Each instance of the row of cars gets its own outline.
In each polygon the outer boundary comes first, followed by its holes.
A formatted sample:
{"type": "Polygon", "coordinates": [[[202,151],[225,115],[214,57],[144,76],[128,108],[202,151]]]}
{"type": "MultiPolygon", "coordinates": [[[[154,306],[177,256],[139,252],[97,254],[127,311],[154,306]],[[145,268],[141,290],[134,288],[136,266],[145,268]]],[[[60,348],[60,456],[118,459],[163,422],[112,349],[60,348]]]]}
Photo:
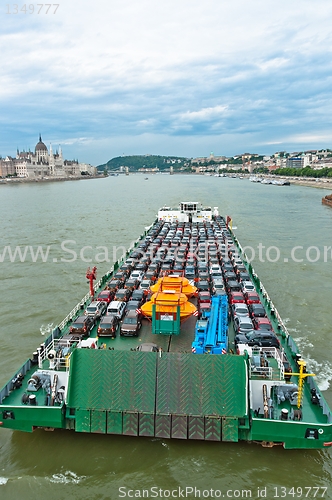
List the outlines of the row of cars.
{"type": "Polygon", "coordinates": [[[200,223],[188,223],[159,221],[150,230],[147,235],[131,253],[115,272],[105,288],[97,297],[97,304],[91,303],[85,311],[89,319],[78,318],[72,325],[73,330],[77,322],[87,334],[99,318],[98,335],[114,336],[124,315],[120,328],[121,335],[137,335],[141,324],[140,307],[150,295],[150,286],[160,277],[172,273],[182,274],[195,284],[198,289],[197,311],[201,316],[208,312],[211,302],[211,295],[227,294],[234,323],[236,343],[257,343],[271,341],[268,345],[276,345],[278,342],[266,317],[265,311],[260,301],[246,268],[237,253],[229,232],[224,221],[220,216],[213,221],[204,221],[200,223]],[[264,322],[255,320],[260,317],[265,318],[264,322]],[[107,303],[106,309],[100,302],[107,303]],[[82,325],[91,321],[91,325],[82,325]]]}
{"type": "Polygon", "coordinates": [[[115,293],[105,290],[97,296],[96,300],[90,303],[85,310],[83,315],[78,317],[72,324],[70,328],[70,333],[75,335],[88,336],[99,320],[97,332],[99,336],[115,337],[120,326],[120,335],[125,336],[137,336],[141,326],[141,315],[139,312],[139,308],[145,300],[145,292],[138,290],[132,291],[127,300],[117,298],[117,300],[111,300],[116,297],[115,293]]]}
{"type": "Polygon", "coordinates": [[[271,322],[266,316],[266,312],[264,307],[261,303],[258,294],[254,292],[238,294],[236,294],[236,300],[233,301],[230,306],[230,312],[233,318],[234,328],[236,334],[234,339],[236,348],[240,344],[246,344],[250,346],[273,347],[280,348],[280,343],[273,329],[271,322]]]}
{"type": "Polygon", "coordinates": [[[150,287],[159,277],[172,272],[179,272],[184,273],[188,263],[187,274],[192,275],[198,288],[203,290],[215,286],[215,291],[224,289],[220,267],[219,251],[215,241],[219,237],[223,244],[223,234],[218,225],[207,227],[205,223],[189,225],[182,223],[167,223],[159,222],[153,226],[144,240],[131,253],[128,258],[113,275],[112,279],[107,283],[106,287],[86,309],[84,315],[78,317],[71,325],[70,333],[87,337],[98,321],[98,336],[115,336],[119,326],[121,335],[137,335],[141,326],[141,318],[140,307],[150,295],[150,287]],[[215,284],[210,279],[210,269],[215,273],[215,284]],[[194,242],[196,246],[192,249],[189,244],[194,242]]]}
{"type": "Polygon", "coordinates": [[[199,317],[208,317],[211,303],[210,289],[214,295],[227,293],[230,310],[230,319],[233,319],[235,335],[235,345],[237,349],[239,344],[245,344],[251,346],[271,347],[280,348],[280,343],[266,314],[265,308],[262,304],[248,273],[239,255],[238,255],[225,225],[221,225],[223,231],[222,238],[218,237],[227,247],[227,251],[220,260],[220,266],[217,264],[211,265],[210,272],[210,279],[212,286],[204,291],[198,292],[198,313],[199,317]]]}

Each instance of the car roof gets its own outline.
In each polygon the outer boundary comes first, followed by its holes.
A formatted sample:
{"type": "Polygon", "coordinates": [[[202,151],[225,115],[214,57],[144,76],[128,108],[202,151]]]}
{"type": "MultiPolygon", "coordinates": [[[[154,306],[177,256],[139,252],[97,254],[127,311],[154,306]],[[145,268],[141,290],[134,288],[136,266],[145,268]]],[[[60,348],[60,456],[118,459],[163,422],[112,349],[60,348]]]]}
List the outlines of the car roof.
{"type": "Polygon", "coordinates": [[[243,308],[245,307],[248,311],[248,307],[247,304],[243,302],[244,303],[234,303],[230,306],[234,309],[243,308]]]}
{"type": "Polygon", "coordinates": [[[136,310],[132,309],[133,310],[128,310],[125,317],[132,317],[136,318],[137,316],[136,310]]]}
{"type": "Polygon", "coordinates": [[[100,324],[109,323],[119,320],[118,319],[116,316],[110,315],[106,315],[108,316],[103,316],[100,321],[100,324]]]}
{"type": "Polygon", "coordinates": [[[121,304],[126,304],[125,302],[121,301],[113,301],[109,304],[108,308],[116,308],[121,306],[121,304]]]}
{"type": "Polygon", "coordinates": [[[252,325],[252,320],[248,317],[240,317],[242,316],[236,318],[239,323],[251,323],[252,325]]]}

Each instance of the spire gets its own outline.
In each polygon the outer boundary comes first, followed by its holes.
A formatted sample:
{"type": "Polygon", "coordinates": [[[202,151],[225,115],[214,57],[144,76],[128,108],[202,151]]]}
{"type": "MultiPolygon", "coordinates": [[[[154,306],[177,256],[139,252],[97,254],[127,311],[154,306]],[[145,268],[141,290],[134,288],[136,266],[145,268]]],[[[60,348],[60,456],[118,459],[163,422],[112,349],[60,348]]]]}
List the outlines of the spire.
{"type": "Polygon", "coordinates": [[[39,142],[42,142],[41,134],[39,132],[39,142]]]}

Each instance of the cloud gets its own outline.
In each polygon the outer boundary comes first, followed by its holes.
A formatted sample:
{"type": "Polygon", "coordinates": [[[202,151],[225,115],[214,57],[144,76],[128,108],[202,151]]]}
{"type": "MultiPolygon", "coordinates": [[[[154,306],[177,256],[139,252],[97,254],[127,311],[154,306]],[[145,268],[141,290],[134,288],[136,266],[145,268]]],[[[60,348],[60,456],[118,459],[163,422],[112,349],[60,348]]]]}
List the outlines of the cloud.
{"type": "Polygon", "coordinates": [[[173,155],[172,147],[182,156],[205,155],[211,150],[230,155],[245,149],[262,148],[262,152],[271,152],[274,144],[286,144],[304,141],[311,148],[319,141],[329,147],[331,134],[332,34],[330,27],[332,6],[323,0],[301,2],[301,8],[285,0],[275,3],[258,0],[250,4],[242,0],[220,3],[210,0],[203,3],[196,0],[171,0],[167,2],[104,0],[69,0],[53,15],[2,15],[0,84],[1,122],[0,154],[13,154],[17,147],[34,147],[39,131],[47,140],[64,145],[64,153],[94,163],[100,163],[135,147],[146,152],[157,147],[173,155]]]}

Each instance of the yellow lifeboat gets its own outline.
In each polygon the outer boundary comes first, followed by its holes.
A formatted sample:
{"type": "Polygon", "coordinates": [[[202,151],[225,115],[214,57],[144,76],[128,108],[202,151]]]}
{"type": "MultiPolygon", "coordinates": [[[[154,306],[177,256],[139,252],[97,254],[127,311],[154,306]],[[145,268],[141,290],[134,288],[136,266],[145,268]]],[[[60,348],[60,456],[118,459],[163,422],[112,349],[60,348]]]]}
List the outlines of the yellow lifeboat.
{"type": "Polygon", "coordinates": [[[177,307],[180,306],[180,317],[181,321],[182,321],[195,313],[197,309],[190,301],[189,303],[188,297],[183,293],[178,292],[175,290],[164,290],[155,293],[152,295],[151,300],[145,303],[141,306],[141,310],[144,315],[148,317],[152,317],[152,308],[153,304],[156,304],[156,313],[162,313],[172,315],[177,312],[177,307]]]}
{"type": "Polygon", "coordinates": [[[162,291],[169,290],[173,290],[186,295],[189,298],[193,296],[196,293],[197,289],[195,286],[191,285],[188,279],[182,276],[174,275],[169,275],[158,279],[156,284],[152,285],[150,288],[152,292],[162,291]]]}

